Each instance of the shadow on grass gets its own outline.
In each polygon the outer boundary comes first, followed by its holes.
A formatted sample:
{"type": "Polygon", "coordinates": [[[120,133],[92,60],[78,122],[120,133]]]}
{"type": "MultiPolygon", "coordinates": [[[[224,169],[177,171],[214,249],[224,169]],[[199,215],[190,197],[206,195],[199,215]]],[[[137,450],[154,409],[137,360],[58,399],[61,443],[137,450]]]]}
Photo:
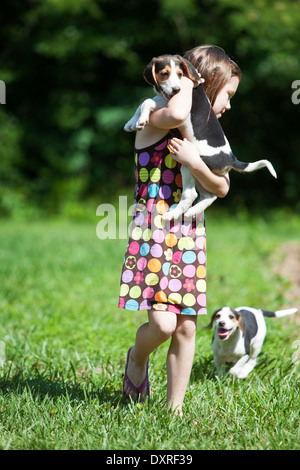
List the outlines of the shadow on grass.
{"type": "Polygon", "coordinates": [[[100,378],[87,372],[87,373],[64,377],[64,373],[60,370],[43,370],[33,365],[29,370],[27,369],[8,367],[5,371],[4,367],[0,379],[0,392],[3,396],[7,396],[11,394],[21,395],[29,392],[33,399],[42,401],[47,397],[55,401],[64,396],[69,402],[76,401],[97,401],[100,403],[107,403],[113,406],[119,405],[120,406],[128,404],[128,400],[124,397],[122,391],[113,389],[109,380],[102,384],[100,378]]]}
{"type": "MultiPolygon", "coordinates": [[[[3,397],[28,395],[41,404],[46,398],[55,402],[64,397],[68,403],[83,401],[92,403],[105,404],[110,407],[127,407],[131,403],[116,386],[116,381],[121,385],[123,378],[119,372],[111,376],[106,373],[95,373],[89,370],[76,370],[72,366],[67,369],[53,367],[44,368],[37,364],[20,366],[16,367],[13,363],[4,365],[0,372],[0,393],[3,397]]],[[[244,383],[250,383],[257,378],[261,381],[272,381],[273,385],[281,384],[283,378],[290,374],[294,366],[292,362],[284,363],[278,358],[271,358],[267,355],[261,353],[257,366],[244,383]]],[[[228,374],[220,380],[217,376],[212,354],[207,357],[203,356],[195,360],[190,377],[190,383],[213,381],[220,383],[226,381],[233,385],[240,382],[228,374]]]]}
{"type": "Polygon", "coordinates": [[[192,370],[190,380],[191,383],[199,381],[206,379],[210,380],[214,378],[216,374],[215,366],[213,360],[212,356],[208,357],[204,357],[204,356],[199,358],[199,359],[195,361],[192,370]]]}

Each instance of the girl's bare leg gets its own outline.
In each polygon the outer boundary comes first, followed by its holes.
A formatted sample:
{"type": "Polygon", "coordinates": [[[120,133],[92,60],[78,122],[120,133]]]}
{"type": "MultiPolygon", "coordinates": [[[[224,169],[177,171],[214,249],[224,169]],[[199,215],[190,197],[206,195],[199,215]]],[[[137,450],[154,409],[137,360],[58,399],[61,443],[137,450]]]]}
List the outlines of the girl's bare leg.
{"type": "Polygon", "coordinates": [[[168,379],[167,392],[167,406],[175,410],[178,414],[182,415],[182,407],[189,380],[194,358],[195,350],[195,339],[197,320],[197,316],[178,315],[177,322],[177,326],[172,336],[172,340],[170,346],[167,359],[167,375],[168,379]]]}
{"type": "MultiPolygon", "coordinates": [[[[149,356],[158,346],[166,341],[175,331],[177,324],[177,314],[170,312],[165,312],[150,310],[148,313],[148,323],[143,324],[137,331],[135,344],[130,353],[129,361],[127,371],[128,376],[131,382],[137,387],[143,382],[146,374],[146,364],[149,356]]],[[[125,393],[129,395],[134,399],[136,398],[132,393],[128,386],[127,389],[125,387],[125,393]]],[[[144,400],[146,397],[141,396],[144,400]]]]}

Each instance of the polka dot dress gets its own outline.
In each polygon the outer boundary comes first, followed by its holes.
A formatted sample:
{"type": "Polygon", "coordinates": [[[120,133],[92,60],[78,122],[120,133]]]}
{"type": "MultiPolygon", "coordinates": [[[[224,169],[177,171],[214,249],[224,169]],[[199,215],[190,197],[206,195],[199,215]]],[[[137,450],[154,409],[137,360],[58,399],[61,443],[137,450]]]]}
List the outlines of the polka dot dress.
{"type": "Polygon", "coordinates": [[[193,315],[206,314],[206,240],[205,223],[203,214],[188,220],[163,221],[162,215],[170,209],[176,207],[181,198],[182,182],[180,169],[181,165],[172,158],[167,147],[167,142],[173,136],[170,132],[159,142],[149,147],[135,151],[136,184],[134,213],[129,229],[129,239],[122,270],[119,303],[118,307],[130,310],[143,310],[150,309],[173,312],[177,314],[193,315]]]}

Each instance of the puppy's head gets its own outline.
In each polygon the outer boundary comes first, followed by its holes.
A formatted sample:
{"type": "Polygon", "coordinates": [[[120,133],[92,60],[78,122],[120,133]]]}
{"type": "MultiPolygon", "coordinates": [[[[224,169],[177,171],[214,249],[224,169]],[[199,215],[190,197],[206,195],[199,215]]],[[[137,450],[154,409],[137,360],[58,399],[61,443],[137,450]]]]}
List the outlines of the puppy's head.
{"type": "Polygon", "coordinates": [[[181,90],[181,79],[184,75],[193,81],[195,86],[199,85],[203,81],[194,66],[185,59],[178,55],[162,55],[164,56],[154,57],[145,69],[143,75],[146,82],[155,87],[157,91],[161,93],[168,99],[169,99],[181,90]]]}
{"type": "Polygon", "coordinates": [[[210,330],[215,323],[215,329],[218,336],[221,340],[226,340],[230,338],[238,328],[242,331],[244,335],[244,323],[241,314],[237,311],[229,307],[224,307],[215,311],[211,318],[210,324],[204,327],[210,330]]]}

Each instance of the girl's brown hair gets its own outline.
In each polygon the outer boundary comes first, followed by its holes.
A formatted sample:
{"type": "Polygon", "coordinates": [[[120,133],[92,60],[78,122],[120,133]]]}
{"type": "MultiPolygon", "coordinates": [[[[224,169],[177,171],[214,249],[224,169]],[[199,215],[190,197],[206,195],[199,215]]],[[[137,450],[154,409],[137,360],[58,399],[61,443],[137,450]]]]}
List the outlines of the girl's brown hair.
{"type": "Polygon", "coordinates": [[[240,81],[242,74],[238,65],[227,55],[223,49],[217,46],[206,45],[196,47],[189,51],[183,57],[192,63],[204,79],[204,87],[212,106],[213,106],[217,96],[220,91],[228,82],[233,76],[237,76],[240,81]]]}

